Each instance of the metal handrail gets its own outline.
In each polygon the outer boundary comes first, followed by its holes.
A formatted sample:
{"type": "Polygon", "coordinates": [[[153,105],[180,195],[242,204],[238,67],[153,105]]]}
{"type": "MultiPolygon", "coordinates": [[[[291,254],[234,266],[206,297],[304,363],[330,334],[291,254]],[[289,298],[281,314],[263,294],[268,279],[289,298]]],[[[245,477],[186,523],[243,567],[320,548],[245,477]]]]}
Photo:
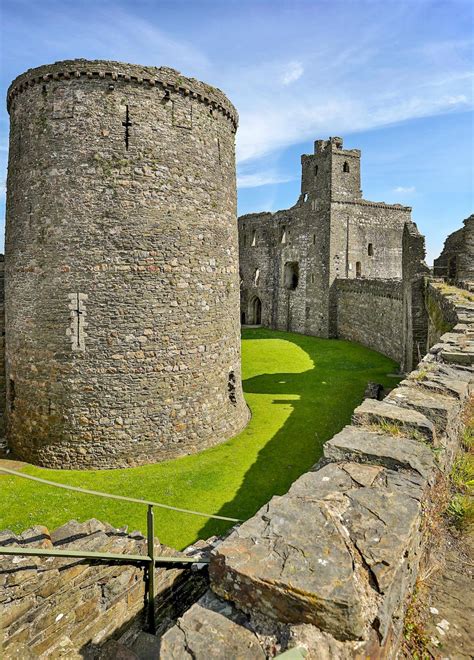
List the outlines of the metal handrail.
{"type": "Polygon", "coordinates": [[[156,556],[154,545],[154,506],[171,510],[178,512],[234,522],[242,522],[239,519],[204,513],[140,499],[106,493],[57,483],[0,466],[0,471],[17,477],[24,478],[55,487],[61,488],[75,492],[146,505],[147,509],[147,555],[133,555],[74,550],[63,550],[40,548],[24,548],[16,546],[0,546],[0,555],[13,555],[59,557],[64,557],[115,562],[115,561],[141,565],[146,568],[145,578],[147,598],[147,609],[148,631],[155,635],[156,628],[154,604],[155,592],[155,579],[154,570],[156,566],[161,565],[188,567],[194,564],[208,564],[210,560],[193,557],[178,557],[156,556]]]}

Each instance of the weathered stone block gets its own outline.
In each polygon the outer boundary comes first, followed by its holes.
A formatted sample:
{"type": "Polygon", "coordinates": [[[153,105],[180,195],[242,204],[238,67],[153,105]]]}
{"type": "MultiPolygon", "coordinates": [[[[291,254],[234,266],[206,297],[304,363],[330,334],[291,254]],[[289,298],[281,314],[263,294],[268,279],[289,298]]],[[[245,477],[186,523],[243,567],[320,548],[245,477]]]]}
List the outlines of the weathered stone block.
{"type": "Polygon", "coordinates": [[[438,437],[446,433],[454,433],[458,431],[460,420],[460,405],[459,400],[444,395],[427,392],[420,387],[406,387],[400,386],[393,390],[386,398],[386,403],[392,403],[398,406],[420,412],[422,414],[434,424],[438,437]]]}
{"type": "Polygon", "coordinates": [[[367,399],[355,409],[352,418],[354,424],[378,426],[383,431],[388,426],[395,426],[408,435],[422,435],[432,442],[435,437],[435,428],[432,422],[419,412],[413,410],[401,408],[382,401],[378,401],[367,399]]]}
{"type": "Polygon", "coordinates": [[[433,453],[425,444],[413,439],[369,431],[364,428],[347,426],[324,444],[324,457],[334,461],[348,461],[364,463],[385,467],[392,470],[407,469],[414,470],[424,477],[428,482],[433,483],[438,471],[433,453]]]}
{"type": "Polygon", "coordinates": [[[210,569],[211,585],[216,594],[234,602],[245,611],[257,610],[272,619],[293,623],[312,623],[330,632],[340,639],[352,639],[362,637],[364,628],[362,596],[353,568],[353,560],[337,516],[333,516],[324,504],[317,501],[318,492],[310,492],[305,499],[291,496],[275,497],[252,518],[236,529],[212,554],[210,569]]]}

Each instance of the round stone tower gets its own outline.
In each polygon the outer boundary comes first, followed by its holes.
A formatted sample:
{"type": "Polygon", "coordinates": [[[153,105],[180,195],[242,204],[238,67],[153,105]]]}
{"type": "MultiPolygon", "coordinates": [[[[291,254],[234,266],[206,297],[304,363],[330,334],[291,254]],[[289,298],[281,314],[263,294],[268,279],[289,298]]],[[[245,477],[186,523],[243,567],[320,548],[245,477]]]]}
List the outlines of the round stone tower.
{"type": "Polygon", "coordinates": [[[103,61],[72,60],[31,69],[14,80],[7,95],[11,122],[5,259],[7,422],[9,445],[20,458],[53,468],[113,468],[159,461],[201,450],[235,435],[249,419],[242,393],[240,363],[238,258],[234,141],[237,124],[236,110],[221,91],[173,70],[103,61]]]}

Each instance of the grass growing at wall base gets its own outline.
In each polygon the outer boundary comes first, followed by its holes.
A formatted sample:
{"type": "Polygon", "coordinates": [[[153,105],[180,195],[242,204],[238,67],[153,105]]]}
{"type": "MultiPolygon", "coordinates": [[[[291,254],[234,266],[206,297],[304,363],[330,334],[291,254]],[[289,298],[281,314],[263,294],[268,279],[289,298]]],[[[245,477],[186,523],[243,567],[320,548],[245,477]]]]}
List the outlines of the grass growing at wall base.
{"type": "MultiPolygon", "coordinates": [[[[361,402],[368,380],[394,387],[398,380],[387,375],[396,371],[397,365],[391,360],[360,345],[340,340],[329,340],[261,329],[250,329],[243,332],[242,354],[245,398],[252,411],[252,418],[245,430],[231,440],[198,454],[158,464],[126,469],[101,471],[64,471],[25,466],[24,472],[51,480],[85,488],[157,501],[181,507],[244,519],[249,517],[274,495],[285,493],[293,481],[320,459],[323,443],[350,421],[352,411],[361,402]]],[[[146,530],[146,507],[78,494],[5,475],[0,477],[0,529],[8,528],[17,533],[34,524],[43,524],[52,530],[71,519],[83,521],[93,517],[118,527],[128,525],[130,529],[146,530]]],[[[163,543],[180,549],[196,540],[225,532],[229,523],[156,509],[156,534],[163,543]]]]}

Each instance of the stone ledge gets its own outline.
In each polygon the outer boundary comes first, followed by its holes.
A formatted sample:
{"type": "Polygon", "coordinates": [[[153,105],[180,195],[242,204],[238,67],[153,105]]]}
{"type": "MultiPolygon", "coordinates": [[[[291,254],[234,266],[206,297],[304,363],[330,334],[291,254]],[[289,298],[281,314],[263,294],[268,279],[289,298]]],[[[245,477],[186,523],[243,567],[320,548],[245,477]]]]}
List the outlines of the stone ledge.
{"type": "Polygon", "coordinates": [[[382,432],[384,425],[391,425],[398,428],[408,435],[414,435],[418,434],[424,436],[429,442],[434,442],[435,438],[435,428],[432,422],[422,414],[414,410],[404,409],[383,401],[378,401],[370,399],[366,399],[362,404],[355,409],[352,418],[353,424],[379,427],[382,432]]]}

